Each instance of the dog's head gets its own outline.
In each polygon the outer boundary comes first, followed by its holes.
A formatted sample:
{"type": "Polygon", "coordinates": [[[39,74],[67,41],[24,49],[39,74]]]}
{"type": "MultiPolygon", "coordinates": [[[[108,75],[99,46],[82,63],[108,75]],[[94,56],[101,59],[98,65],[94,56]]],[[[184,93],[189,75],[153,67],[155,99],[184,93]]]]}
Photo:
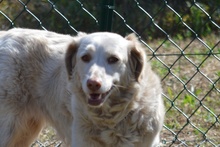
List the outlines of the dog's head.
{"type": "Polygon", "coordinates": [[[85,101],[91,106],[97,107],[102,105],[113,91],[119,87],[128,87],[130,83],[128,82],[138,82],[141,78],[143,67],[143,63],[145,59],[145,53],[134,35],[130,35],[124,38],[118,34],[103,32],[105,33],[99,33],[85,34],[81,37],[77,41],[70,44],[66,54],[66,62],[67,72],[69,75],[72,84],[79,84],[81,88],[85,95],[85,101]],[[79,78],[77,79],[73,77],[79,78]]]}

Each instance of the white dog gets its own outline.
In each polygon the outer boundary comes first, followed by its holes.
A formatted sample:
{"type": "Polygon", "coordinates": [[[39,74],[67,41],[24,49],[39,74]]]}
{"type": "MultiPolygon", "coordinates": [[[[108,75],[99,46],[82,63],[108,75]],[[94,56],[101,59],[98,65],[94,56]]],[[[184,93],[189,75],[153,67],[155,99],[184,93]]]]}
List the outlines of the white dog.
{"type": "Polygon", "coordinates": [[[104,33],[82,34],[75,37],[44,31],[24,29],[13,29],[6,32],[2,32],[0,36],[0,147],[25,147],[30,145],[36,137],[45,123],[51,124],[66,143],[66,146],[79,147],[113,147],[136,147],[157,146],[159,143],[159,134],[162,128],[164,113],[163,103],[161,97],[161,88],[159,79],[152,71],[146,60],[146,53],[134,35],[130,35],[125,38],[113,33],[104,33]]]}
{"type": "Polygon", "coordinates": [[[111,33],[94,33],[81,38],[79,42],[75,42],[69,46],[67,53],[66,60],[67,69],[69,74],[70,82],[69,92],[70,90],[73,96],[72,103],[74,120],[73,121],[72,139],[73,145],[80,147],[146,147],[157,146],[159,143],[159,133],[162,127],[164,116],[164,112],[163,103],[161,97],[161,88],[159,80],[156,75],[152,72],[151,68],[146,59],[146,54],[143,47],[139,43],[134,35],[130,35],[124,38],[119,35],[111,33]]]}

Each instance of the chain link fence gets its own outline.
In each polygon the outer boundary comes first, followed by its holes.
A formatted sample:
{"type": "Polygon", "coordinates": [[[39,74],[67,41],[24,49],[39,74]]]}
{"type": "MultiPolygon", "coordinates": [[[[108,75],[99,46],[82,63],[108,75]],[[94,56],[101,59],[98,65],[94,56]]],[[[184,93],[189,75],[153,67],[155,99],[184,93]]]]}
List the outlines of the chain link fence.
{"type": "MultiPolygon", "coordinates": [[[[202,147],[220,146],[220,24],[220,0],[209,1],[201,0],[178,0],[174,1],[168,0],[124,0],[120,1],[106,0],[99,1],[97,0],[30,0],[0,0],[0,30],[6,30],[15,27],[23,27],[48,30],[75,35],[79,31],[89,32],[100,31],[111,31],[123,35],[133,32],[137,35],[142,43],[146,46],[148,53],[148,58],[152,64],[153,68],[161,78],[164,91],[163,96],[166,108],[166,117],[163,130],[161,136],[161,146],[204,146],[202,147]]],[[[45,147],[62,146],[62,143],[55,136],[55,132],[50,128],[46,128],[41,134],[38,141],[33,144],[34,147],[45,147]]]]}

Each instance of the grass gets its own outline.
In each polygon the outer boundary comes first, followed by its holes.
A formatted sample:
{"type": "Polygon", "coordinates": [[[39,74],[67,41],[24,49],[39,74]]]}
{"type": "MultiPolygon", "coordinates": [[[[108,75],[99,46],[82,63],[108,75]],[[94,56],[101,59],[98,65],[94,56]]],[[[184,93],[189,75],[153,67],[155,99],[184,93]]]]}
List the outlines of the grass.
{"type": "Polygon", "coordinates": [[[183,51],[187,55],[182,56],[180,50],[171,42],[158,40],[147,43],[156,51],[155,53],[161,55],[157,57],[164,63],[162,63],[154,57],[151,61],[153,68],[161,78],[164,91],[164,99],[167,112],[166,111],[165,127],[161,135],[163,142],[162,140],[164,146],[174,146],[178,145],[183,146],[193,146],[198,145],[207,147],[220,144],[219,136],[220,136],[220,97],[220,51],[219,36],[211,35],[201,39],[211,48],[207,48],[206,45],[201,42],[197,39],[173,40],[183,51]],[[207,55],[210,51],[216,54],[214,55],[207,55]]]}
{"type": "Polygon", "coordinates": [[[41,134],[40,134],[38,139],[33,145],[32,143],[32,147],[62,147],[62,142],[60,141],[59,140],[56,135],[56,131],[51,127],[50,126],[46,127],[46,128],[42,130],[41,134]]]}
{"type": "MultiPolygon", "coordinates": [[[[146,43],[156,51],[155,53],[161,55],[156,58],[151,58],[151,51],[148,52],[150,61],[154,70],[161,77],[164,93],[164,101],[166,108],[166,116],[164,124],[165,126],[161,135],[162,142],[161,146],[195,146],[208,147],[220,145],[219,135],[220,137],[220,94],[220,50],[219,37],[215,35],[211,35],[202,39],[216,55],[207,55],[210,51],[204,44],[197,39],[174,39],[173,41],[182,49],[183,49],[186,56],[180,56],[181,52],[173,43],[168,40],[157,40],[146,43]]],[[[41,134],[39,138],[39,142],[48,147],[53,147],[59,143],[55,136],[55,132],[50,128],[46,128],[41,134]]],[[[41,146],[37,142],[34,147],[41,146]]]]}

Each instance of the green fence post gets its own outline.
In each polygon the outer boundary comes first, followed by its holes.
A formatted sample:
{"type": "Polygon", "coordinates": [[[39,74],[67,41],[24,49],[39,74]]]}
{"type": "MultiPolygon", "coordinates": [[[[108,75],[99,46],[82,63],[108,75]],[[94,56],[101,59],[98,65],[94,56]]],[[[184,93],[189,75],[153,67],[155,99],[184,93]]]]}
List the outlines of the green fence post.
{"type": "Polygon", "coordinates": [[[112,30],[112,24],[114,5],[114,0],[102,0],[101,9],[101,14],[100,27],[100,31],[107,31],[111,32],[112,30]]]}

